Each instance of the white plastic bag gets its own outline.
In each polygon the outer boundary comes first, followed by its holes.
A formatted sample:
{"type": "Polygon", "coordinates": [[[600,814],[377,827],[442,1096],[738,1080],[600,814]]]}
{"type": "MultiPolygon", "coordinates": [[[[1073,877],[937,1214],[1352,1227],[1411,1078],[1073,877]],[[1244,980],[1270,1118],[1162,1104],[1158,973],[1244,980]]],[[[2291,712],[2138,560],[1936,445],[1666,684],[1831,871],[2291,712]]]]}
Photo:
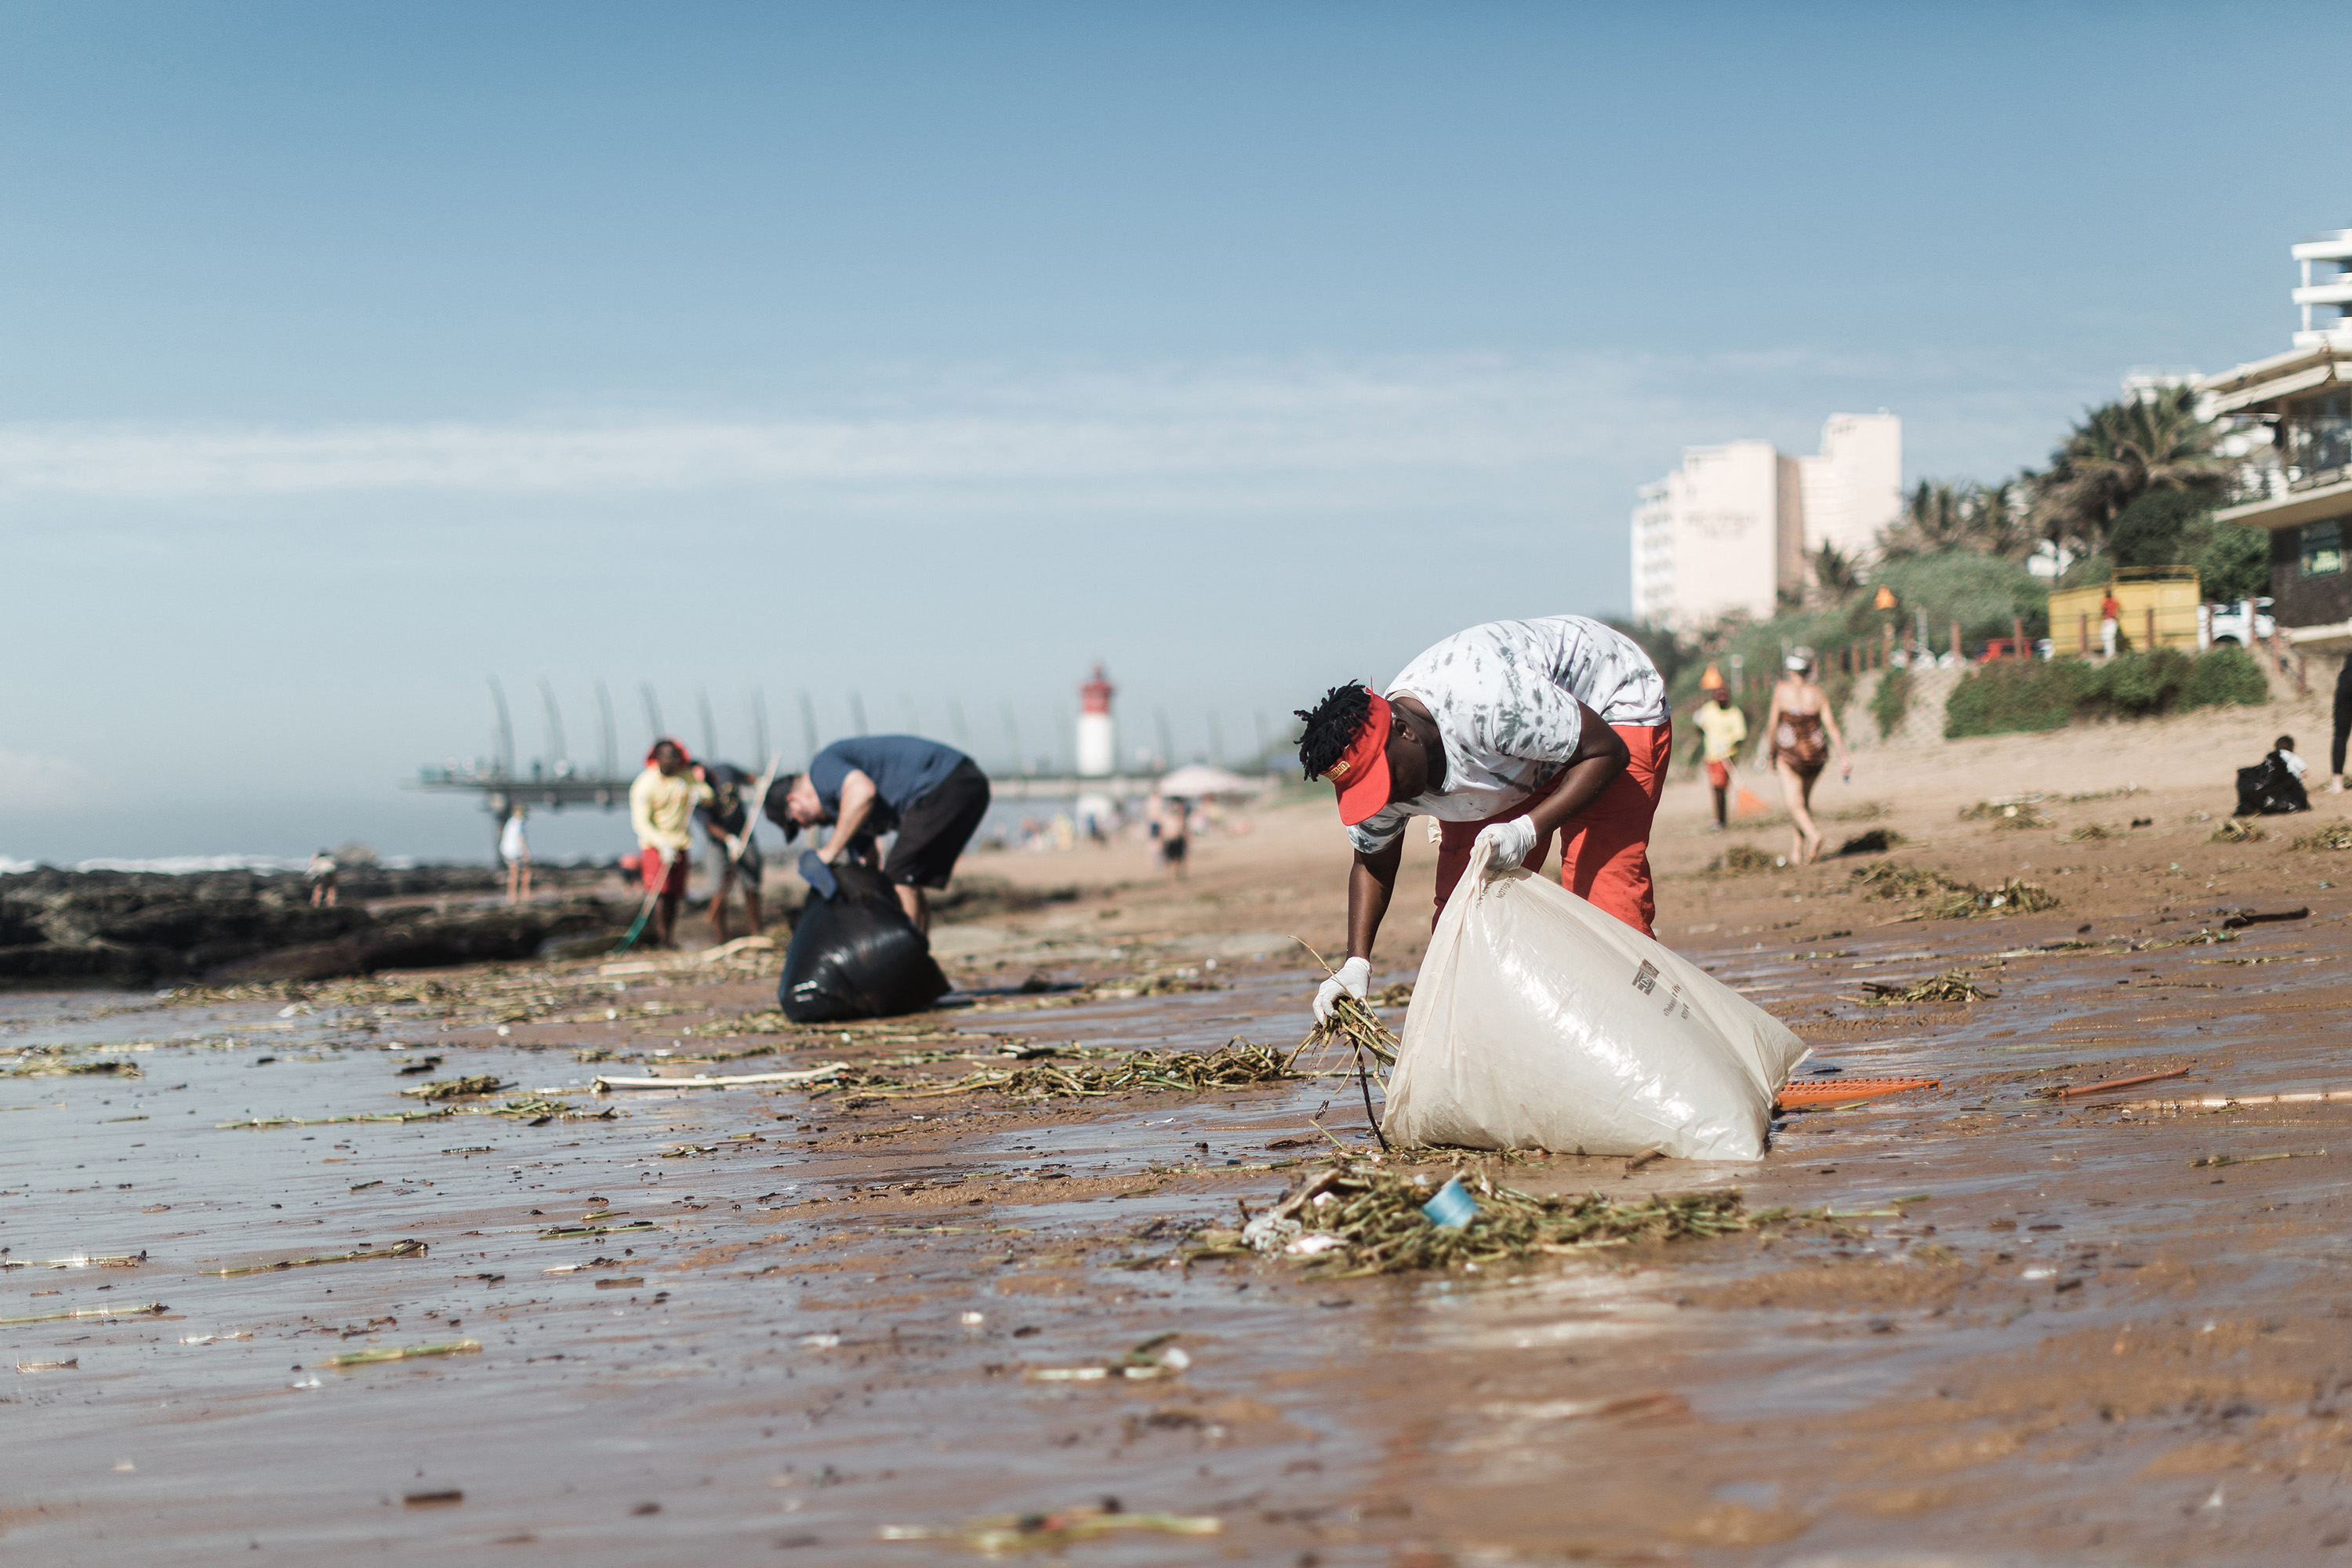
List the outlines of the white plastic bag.
{"type": "Polygon", "coordinates": [[[1517,868],[1489,879],[1481,844],[1443,911],[1416,982],[1381,1124],[1389,1139],[1412,1143],[1628,1156],[1654,1150],[1670,1157],[1749,1161],[1762,1156],[1775,1096],[1810,1048],[1781,1023],[1667,948],[1540,876],[1517,868]]]}

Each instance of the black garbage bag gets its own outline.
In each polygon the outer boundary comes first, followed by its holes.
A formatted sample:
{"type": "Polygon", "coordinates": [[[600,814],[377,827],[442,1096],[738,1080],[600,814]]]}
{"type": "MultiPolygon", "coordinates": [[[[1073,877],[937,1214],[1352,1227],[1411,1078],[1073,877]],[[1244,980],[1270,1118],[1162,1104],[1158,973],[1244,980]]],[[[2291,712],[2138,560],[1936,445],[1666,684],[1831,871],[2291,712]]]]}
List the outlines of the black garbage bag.
{"type": "Polygon", "coordinates": [[[927,939],[906,915],[892,885],[873,867],[844,863],[823,868],[824,877],[803,870],[813,889],[794,925],[777,995],[785,1016],[796,1023],[816,1023],[901,1015],[923,1010],[951,987],[931,954],[927,939]],[[832,897],[818,889],[827,880],[834,885],[832,897]]]}
{"type": "Polygon", "coordinates": [[[2279,815],[2311,810],[2305,789],[2275,751],[2252,766],[2240,769],[2236,773],[2238,803],[2232,816],[2279,815]]]}

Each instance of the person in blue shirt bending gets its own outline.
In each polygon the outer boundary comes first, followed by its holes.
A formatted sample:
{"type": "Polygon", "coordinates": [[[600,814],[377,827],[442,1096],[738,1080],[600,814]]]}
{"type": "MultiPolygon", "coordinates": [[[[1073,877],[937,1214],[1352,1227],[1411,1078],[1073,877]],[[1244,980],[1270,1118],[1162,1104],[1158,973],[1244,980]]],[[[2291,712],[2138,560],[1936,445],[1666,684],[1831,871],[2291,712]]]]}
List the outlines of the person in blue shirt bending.
{"type": "Polygon", "coordinates": [[[805,773],[774,780],[762,808],[793,842],[803,826],[829,823],[831,831],[816,855],[828,865],[880,834],[895,831],[898,836],[881,871],[895,885],[901,905],[918,929],[928,931],[929,914],[925,889],[942,889],[989,806],[991,791],[987,778],[971,758],[945,744],[906,734],[840,740],[819,752],[805,773]]]}

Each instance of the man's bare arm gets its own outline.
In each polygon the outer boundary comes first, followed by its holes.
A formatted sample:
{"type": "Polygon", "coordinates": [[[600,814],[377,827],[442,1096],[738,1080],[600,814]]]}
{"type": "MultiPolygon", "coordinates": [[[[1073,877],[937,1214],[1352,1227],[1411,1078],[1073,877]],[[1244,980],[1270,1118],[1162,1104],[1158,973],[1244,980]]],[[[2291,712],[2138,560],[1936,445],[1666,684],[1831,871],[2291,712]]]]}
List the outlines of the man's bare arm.
{"type": "Polygon", "coordinates": [[[1373,942],[1392,896],[1395,879],[1401,864],[1404,838],[1401,833],[1389,846],[1370,854],[1356,853],[1349,879],[1348,956],[1370,960],[1373,942]]]}
{"type": "Polygon", "coordinates": [[[835,826],[819,855],[820,858],[829,864],[855,839],[868,816],[877,795],[877,789],[871,778],[860,770],[852,769],[842,784],[835,826]]]}
{"type": "Polygon", "coordinates": [[[1528,813],[1538,837],[1551,833],[1591,805],[1624,771],[1631,758],[1624,741],[1592,710],[1580,701],[1580,732],[1579,749],[1570,759],[1557,786],[1528,813]]]}

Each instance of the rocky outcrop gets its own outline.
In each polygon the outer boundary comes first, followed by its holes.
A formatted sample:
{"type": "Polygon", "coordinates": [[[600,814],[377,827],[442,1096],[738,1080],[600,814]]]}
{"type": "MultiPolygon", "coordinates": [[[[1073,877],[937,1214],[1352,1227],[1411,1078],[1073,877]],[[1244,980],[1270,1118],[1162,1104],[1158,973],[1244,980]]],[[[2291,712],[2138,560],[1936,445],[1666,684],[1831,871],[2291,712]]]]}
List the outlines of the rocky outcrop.
{"type": "MultiPolygon", "coordinates": [[[[551,937],[596,930],[610,923],[603,906],[585,897],[559,905],[397,908],[373,914],[353,898],[353,878],[343,881],[344,901],[328,908],[311,908],[307,882],[299,875],[229,872],[181,875],[95,871],[68,872],[45,868],[0,878],[0,984],[61,983],[141,984],[205,978],[320,978],[390,967],[418,967],[530,956],[551,937]]],[[[385,896],[487,891],[494,874],[477,868],[430,868],[366,876],[412,880],[385,896]]]]}

